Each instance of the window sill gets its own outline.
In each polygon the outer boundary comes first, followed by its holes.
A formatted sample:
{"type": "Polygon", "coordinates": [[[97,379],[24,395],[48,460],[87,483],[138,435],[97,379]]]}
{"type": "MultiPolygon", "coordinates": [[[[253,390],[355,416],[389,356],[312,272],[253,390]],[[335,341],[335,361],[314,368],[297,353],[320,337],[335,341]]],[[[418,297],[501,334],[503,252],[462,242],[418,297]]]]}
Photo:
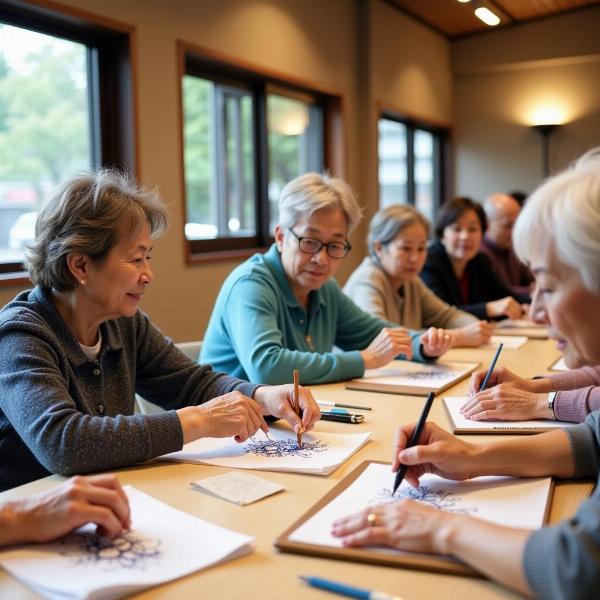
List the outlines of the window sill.
{"type": "Polygon", "coordinates": [[[8,272],[4,273],[0,273],[0,287],[21,286],[29,284],[31,287],[32,283],[27,274],[21,272],[8,272]]]}
{"type": "Polygon", "coordinates": [[[256,253],[263,253],[267,251],[269,247],[254,247],[250,248],[246,248],[229,250],[214,251],[210,251],[199,253],[190,253],[187,255],[186,262],[188,265],[192,265],[215,262],[220,262],[248,258],[256,253]]]}

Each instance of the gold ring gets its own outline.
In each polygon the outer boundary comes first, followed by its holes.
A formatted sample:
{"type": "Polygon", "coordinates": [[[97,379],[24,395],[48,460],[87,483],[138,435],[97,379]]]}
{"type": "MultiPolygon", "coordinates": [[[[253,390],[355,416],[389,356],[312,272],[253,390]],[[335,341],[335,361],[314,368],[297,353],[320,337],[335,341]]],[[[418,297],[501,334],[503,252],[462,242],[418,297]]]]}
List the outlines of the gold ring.
{"type": "Polygon", "coordinates": [[[373,527],[376,526],[377,516],[375,513],[369,513],[367,517],[367,521],[369,526],[373,527]]]}

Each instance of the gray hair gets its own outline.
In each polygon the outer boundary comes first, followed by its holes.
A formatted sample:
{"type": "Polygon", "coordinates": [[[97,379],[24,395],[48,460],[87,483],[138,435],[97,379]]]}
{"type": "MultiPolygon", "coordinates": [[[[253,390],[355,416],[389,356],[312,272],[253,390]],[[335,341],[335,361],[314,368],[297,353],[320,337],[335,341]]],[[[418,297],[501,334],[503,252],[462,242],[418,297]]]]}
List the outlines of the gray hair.
{"type": "Polygon", "coordinates": [[[375,252],[375,244],[378,242],[385,246],[392,242],[401,231],[410,226],[417,224],[422,225],[429,237],[430,224],[427,218],[411,205],[401,204],[395,204],[386,207],[378,211],[373,217],[370,223],[367,241],[369,254],[373,260],[378,261],[378,258],[375,252]]]}
{"type": "Polygon", "coordinates": [[[358,224],[362,216],[360,208],[351,187],[341,178],[334,178],[326,174],[322,175],[310,172],[297,177],[285,185],[280,195],[279,202],[279,224],[285,228],[291,228],[303,217],[309,218],[316,211],[329,208],[340,208],[346,217],[349,234],[358,224]]]}
{"type": "Polygon", "coordinates": [[[572,164],[569,168],[545,181],[529,198],[516,222],[513,234],[513,241],[516,253],[523,262],[529,262],[531,257],[532,239],[551,239],[553,244],[558,260],[580,272],[583,284],[588,290],[594,293],[600,292],[600,147],[589,151],[572,164]]]}
{"type": "Polygon", "coordinates": [[[152,236],[160,235],[168,226],[168,214],[157,192],[144,190],[138,187],[132,178],[113,169],[102,169],[95,172],[86,172],[72,178],[63,184],[56,193],[38,212],[35,229],[35,239],[26,253],[25,265],[34,284],[62,291],[74,289],[76,282],[68,267],[67,258],[70,253],[81,253],[100,263],[124,236],[138,231],[147,223],[152,236]]]}

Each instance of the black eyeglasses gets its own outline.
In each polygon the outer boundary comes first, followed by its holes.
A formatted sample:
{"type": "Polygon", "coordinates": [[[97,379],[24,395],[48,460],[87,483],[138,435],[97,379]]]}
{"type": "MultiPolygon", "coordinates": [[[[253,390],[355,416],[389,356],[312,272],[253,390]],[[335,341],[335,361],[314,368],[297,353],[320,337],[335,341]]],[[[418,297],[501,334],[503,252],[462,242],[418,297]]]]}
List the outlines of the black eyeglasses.
{"type": "Polygon", "coordinates": [[[346,256],[351,249],[351,245],[347,242],[342,243],[338,242],[334,242],[324,243],[317,239],[308,237],[300,237],[290,228],[287,229],[294,235],[298,241],[300,251],[310,255],[319,253],[324,246],[329,257],[337,259],[340,259],[346,256]]]}

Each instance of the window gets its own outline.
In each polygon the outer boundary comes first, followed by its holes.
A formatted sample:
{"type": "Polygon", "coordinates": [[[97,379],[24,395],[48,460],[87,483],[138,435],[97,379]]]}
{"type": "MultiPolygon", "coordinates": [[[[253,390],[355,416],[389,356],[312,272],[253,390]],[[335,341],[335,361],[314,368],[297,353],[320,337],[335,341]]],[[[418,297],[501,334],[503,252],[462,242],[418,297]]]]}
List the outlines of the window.
{"type": "Polygon", "coordinates": [[[279,77],[265,76],[253,70],[242,69],[228,62],[202,59],[201,52],[180,44],[183,65],[182,76],[183,154],[186,210],[185,233],[189,256],[201,259],[200,254],[233,251],[243,254],[269,244],[277,221],[277,203],[282,187],[293,178],[308,171],[322,172],[325,168],[325,138],[327,115],[336,98],[295,83],[283,82],[279,77]]]}
{"type": "Polygon", "coordinates": [[[435,218],[437,207],[441,204],[443,196],[443,171],[444,147],[447,131],[440,128],[434,128],[406,120],[397,119],[384,115],[379,121],[379,131],[378,146],[380,203],[381,208],[396,203],[410,203],[431,220],[435,218]]]}
{"type": "Polygon", "coordinates": [[[0,7],[0,277],[4,279],[19,277],[27,244],[33,239],[35,221],[38,209],[51,195],[59,184],[77,172],[107,163],[129,170],[134,168],[129,68],[127,61],[129,38],[126,32],[108,30],[72,16],[68,17],[31,5],[8,6],[0,7]]]}

